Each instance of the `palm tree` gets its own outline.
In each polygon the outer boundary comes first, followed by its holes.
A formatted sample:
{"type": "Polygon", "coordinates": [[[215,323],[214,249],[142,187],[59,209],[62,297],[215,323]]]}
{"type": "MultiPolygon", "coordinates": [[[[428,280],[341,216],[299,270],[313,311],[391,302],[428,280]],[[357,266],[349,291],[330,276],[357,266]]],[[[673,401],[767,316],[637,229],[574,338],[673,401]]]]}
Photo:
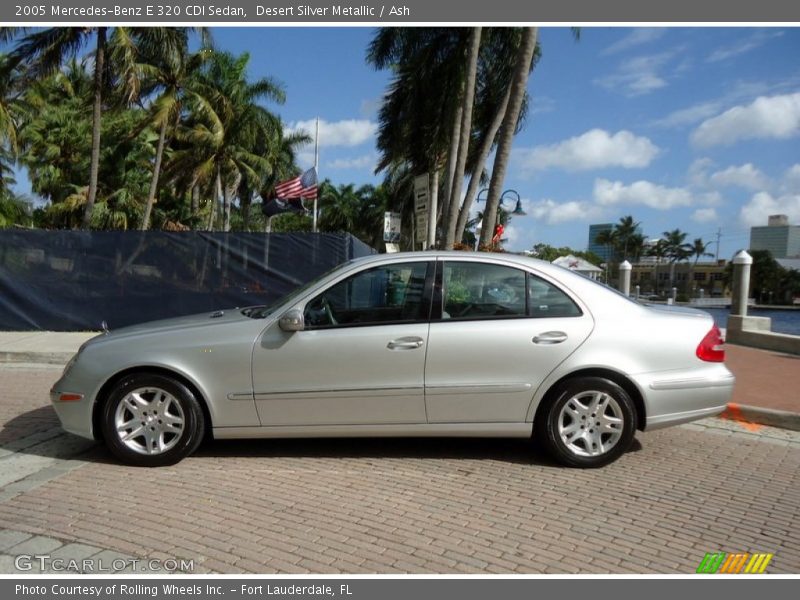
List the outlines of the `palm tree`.
{"type": "Polygon", "coordinates": [[[655,291],[658,295],[659,291],[658,266],[668,254],[668,248],[667,241],[663,238],[658,240],[650,246],[647,252],[648,255],[654,257],[656,260],[654,268],[655,287],[655,291]]]}
{"type": "Polygon", "coordinates": [[[674,274],[675,264],[680,261],[687,259],[690,255],[690,246],[685,241],[688,234],[678,229],[663,232],[666,248],[666,255],[669,260],[670,266],[670,287],[673,287],[674,279],[674,274]]]}
{"type": "Polygon", "coordinates": [[[106,58],[108,27],[52,27],[30,33],[24,36],[12,53],[12,57],[25,63],[30,74],[37,79],[42,79],[58,71],[67,57],[76,56],[79,51],[94,38],[95,43],[93,75],[93,87],[91,153],[88,192],[81,226],[84,230],[89,228],[97,194],[100,154],[101,117],[102,113],[104,87],[106,83],[106,58]]]}
{"type": "Polygon", "coordinates": [[[461,191],[472,132],[473,104],[474,102],[482,28],[474,27],[471,31],[467,56],[466,78],[464,82],[463,103],[456,112],[461,118],[458,128],[453,127],[453,140],[457,137],[458,141],[456,156],[454,157],[451,149],[450,160],[455,166],[448,182],[449,198],[446,199],[445,222],[445,232],[444,247],[452,250],[460,205],[461,191]]]}
{"type": "MultiPolygon", "coordinates": [[[[486,163],[491,150],[495,146],[508,104],[515,62],[523,32],[523,28],[488,28],[482,37],[482,42],[473,119],[473,135],[468,162],[470,178],[466,194],[457,217],[453,238],[454,243],[462,239],[472,206],[480,190],[488,185],[488,178],[485,172],[486,163]]],[[[522,127],[530,102],[526,93],[516,128],[522,127]]],[[[540,56],[540,51],[537,43],[530,66],[532,71],[540,56]]],[[[452,223],[448,223],[446,231],[448,235],[452,223]]]]}
{"type": "Polygon", "coordinates": [[[229,231],[233,196],[239,191],[242,180],[246,179],[251,189],[259,189],[264,179],[271,174],[272,166],[264,155],[256,153],[260,138],[273,139],[275,128],[280,127],[280,121],[257,103],[261,100],[284,101],[285,97],[282,87],[267,77],[253,82],[247,80],[248,53],[235,57],[229,53],[215,52],[198,76],[197,91],[190,103],[191,117],[178,128],[177,137],[184,147],[174,153],[170,169],[173,173],[190,174],[191,187],[198,185],[212,192],[216,199],[212,201],[207,229],[213,229],[217,203],[222,198],[222,230],[229,231]]]}
{"type": "MultiPolygon", "coordinates": [[[[714,257],[712,253],[707,252],[707,249],[711,242],[705,242],[700,238],[695,238],[689,247],[690,255],[694,257],[690,277],[693,286],[694,284],[694,275],[697,264],[701,257],[714,257]]],[[[687,289],[688,287],[688,281],[687,283],[687,289]]]]}
{"type": "Polygon", "coordinates": [[[481,232],[480,245],[488,247],[492,237],[495,225],[497,210],[510,157],[511,148],[526,92],[526,87],[537,41],[538,27],[527,27],[524,31],[515,66],[513,79],[511,85],[508,105],[499,134],[499,139],[497,147],[487,201],[486,212],[488,218],[484,222],[481,232]]]}
{"type": "MultiPolygon", "coordinates": [[[[168,132],[173,132],[190,97],[197,102],[204,102],[193,88],[199,69],[212,52],[208,45],[192,55],[188,52],[189,28],[155,28],[144,31],[156,31],[158,35],[140,33],[138,29],[116,28],[112,37],[111,60],[121,67],[122,90],[128,103],[137,101],[143,95],[158,94],[150,106],[149,117],[143,125],[153,127],[159,132],[148,195],[140,225],[140,230],[147,230],[150,226],[151,214],[157,193],[164,151],[168,143],[168,132]]],[[[208,39],[202,29],[204,43],[208,39]]]]}
{"type": "Polygon", "coordinates": [[[633,217],[630,215],[620,218],[619,223],[614,226],[619,244],[623,251],[622,256],[623,260],[627,260],[628,256],[628,247],[640,224],[639,222],[634,222],[633,217]]]}
{"type": "MultiPolygon", "coordinates": [[[[448,152],[458,145],[455,141],[459,109],[463,109],[462,98],[466,53],[470,31],[462,28],[384,28],[377,31],[367,50],[367,62],[377,69],[391,69],[394,74],[379,113],[379,127],[377,144],[380,154],[377,171],[382,171],[394,163],[408,163],[416,174],[428,172],[430,176],[430,203],[429,226],[434,232],[438,215],[439,173],[444,163],[449,161],[455,171],[456,159],[448,159],[448,152]]],[[[435,242],[422,235],[422,241],[435,242]]]]}
{"type": "Polygon", "coordinates": [[[605,276],[607,282],[609,279],[610,264],[614,261],[619,245],[618,233],[615,228],[601,230],[595,237],[594,243],[605,246],[606,250],[606,258],[605,262],[606,266],[606,271],[605,276]]]}

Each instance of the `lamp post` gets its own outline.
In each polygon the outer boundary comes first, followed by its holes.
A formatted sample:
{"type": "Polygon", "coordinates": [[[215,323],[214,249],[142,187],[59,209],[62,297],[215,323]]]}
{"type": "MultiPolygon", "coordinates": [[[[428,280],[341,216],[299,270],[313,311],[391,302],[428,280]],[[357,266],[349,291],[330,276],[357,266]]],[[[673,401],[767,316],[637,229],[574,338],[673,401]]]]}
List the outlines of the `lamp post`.
{"type": "MultiPolygon", "coordinates": [[[[518,216],[525,216],[528,214],[523,210],[519,193],[513,189],[508,189],[503,191],[500,197],[498,205],[498,210],[503,207],[503,201],[506,195],[510,193],[514,194],[516,197],[516,201],[515,208],[508,213],[518,216]]],[[[482,220],[476,226],[476,249],[477,251],[480,237],[479,233],[482,228],[482,220]]],[[[476,196],[476,203],[478,203],[482,200],[481,196],[484,192],[488,192],[490,188],[482,188],[476,196]]]]}

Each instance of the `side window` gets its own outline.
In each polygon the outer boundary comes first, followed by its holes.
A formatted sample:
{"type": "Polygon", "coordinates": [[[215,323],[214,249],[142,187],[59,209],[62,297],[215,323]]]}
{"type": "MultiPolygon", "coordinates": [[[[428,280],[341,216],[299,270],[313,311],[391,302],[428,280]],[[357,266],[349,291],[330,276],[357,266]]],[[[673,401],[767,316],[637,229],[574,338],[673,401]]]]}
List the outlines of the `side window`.
{"type": "Polygon", "coordinates": [[[394,323],[410,323],[428,319],[428,307],[424,300],[424,291],[429,262],[414,262],[376,267],[359,273],[329,288],[307,303],[304,315],[306,324],[311,328],[394,323]]]}
{"type": "Polygon", "coordinates": [[[526,275],[524,271],[505,266],[472,262],[445,262],[443,272],[443,302],[442,319],[447,320],[522,317],[526,316],[526,275]]]}
{"type": "Polygon", "coordinates": [[[548,282],[528,273],[528,302],[529,316],[536,318],[573,317],[579,317],[582,313],[578,306],[562,291],[548,282]]]}

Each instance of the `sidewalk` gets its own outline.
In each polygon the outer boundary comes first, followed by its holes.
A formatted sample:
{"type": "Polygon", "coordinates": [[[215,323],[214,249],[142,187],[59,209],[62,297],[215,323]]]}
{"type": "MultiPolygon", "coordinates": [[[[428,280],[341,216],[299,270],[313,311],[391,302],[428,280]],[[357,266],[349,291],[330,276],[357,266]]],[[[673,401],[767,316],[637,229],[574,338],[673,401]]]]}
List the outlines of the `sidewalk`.
{"type": "Polygon", "coordinates": [[[2,331],[0,335],[0,362],[21,362],[26,363],[65,364],[85,341],[97,335],[99,332],[42,332],[38,331],[12,332],[2,331]]]}
{"type": "MultiPolygon", "coordinates": [[[[792,355],[728,344],[726,348],[726,363],[737,379],[731,404],[726,416],[735,420],[750,421],[789,429],[800,430],[800,356],[792,355]]],[[[0,332],[0,362],[65,364],[84,342],[99,332],[0,332]]]]}

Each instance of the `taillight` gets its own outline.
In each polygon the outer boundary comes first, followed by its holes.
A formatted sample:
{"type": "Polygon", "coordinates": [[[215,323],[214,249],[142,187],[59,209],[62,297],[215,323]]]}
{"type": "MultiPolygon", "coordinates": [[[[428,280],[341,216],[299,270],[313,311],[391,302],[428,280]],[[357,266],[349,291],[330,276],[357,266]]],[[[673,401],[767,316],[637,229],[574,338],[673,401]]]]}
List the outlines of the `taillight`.
{"type": "Polygon", "coordinates": [[[724,362],[725,358],[725,352],[722,346],[724,342],[722,338],[721,333],[717,325],[715,323],[710,330],[701,341],[696,350],[696,354],[699,359],[709,362],[724,362]]]}

